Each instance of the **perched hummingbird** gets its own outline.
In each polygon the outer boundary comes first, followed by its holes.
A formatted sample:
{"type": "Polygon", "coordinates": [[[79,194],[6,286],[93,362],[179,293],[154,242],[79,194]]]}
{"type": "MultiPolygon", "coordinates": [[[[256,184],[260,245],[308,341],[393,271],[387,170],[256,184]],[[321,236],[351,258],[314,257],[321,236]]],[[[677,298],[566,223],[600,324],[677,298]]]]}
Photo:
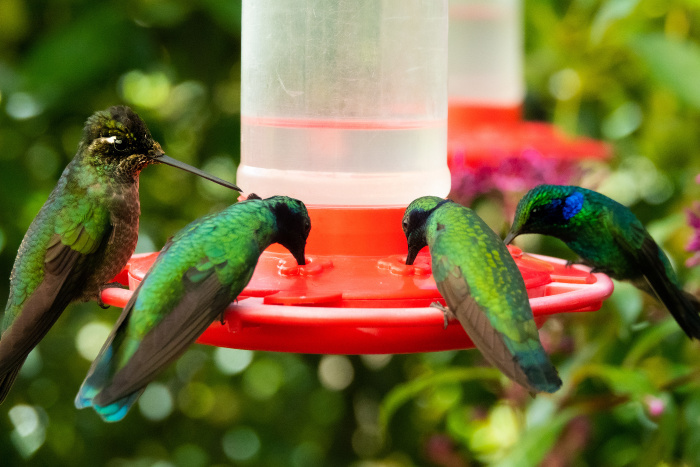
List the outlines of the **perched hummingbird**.
{"type": "Polygon", "coordinates": [[[167,243],[125,307],[113,330],[90,369],[75,400],[76,408],[92,406],[105,421],[120,421],[143,391],[159,372],[181,355],[213,321],[219,317],[249,282],[261,253],[272,243],[280,243],[289,250],[300,265],[305,265],[305,245],[311,226],[306,208],[300,200],[278,196],[262,200],[254,195],[246,200],[233,205],[218,214],[206,216],[189,224],[167,243]]]}
{"type": "Polygon", "coordinates": [[[455,316],[484,357],[507,376],[532,392],[555,392],[561,385],[561,380],[541,344],[523,279],[511,255],[499,237],[472,210],[451,201],[432,196],[415,199],[406,209],[402,226],[408,242],[408,253],[406,264],[412,264],[420,250],[427,245],[431,254],[433,275],[439,291],[448,305],[448,309],[437,306],[447,314],[455,316]]]}
{"type": "Polygon", "coordinates": [[[677,277],[667,257],[640,222],[628,208],[597,192],[575,186],[540,185],[529,191],[518,203],[513,224],[505,240],[506,245],[520,234],[537,233],[553,236],[562,240],[581,257],[583,263],[592,267],[594,271],[604,273],[615,279],[629,281],[638,288],[659,299],[690,338],[700,339],[700,303],[696,297],[682,290],[677,277]]]}
{"type": "Polygon", "coordinates": [[[97,299],[106,282],[113,278],[127,262],[136,247],[140,209],[138,192],[139,172],[149,164],[164,163],[193,173],[238,191],[238,187],[165,155],[159,144],[153,140],[145,123],[129,107],[117,106],[93,114],[86,122],[76,155],[65,169],[56,186],[30,226],[19,248],[10,279],[10,292],[1,325],[0,346],[0,403],[5,399],[26,357],[44,336],[71,301],[97,299]]]}

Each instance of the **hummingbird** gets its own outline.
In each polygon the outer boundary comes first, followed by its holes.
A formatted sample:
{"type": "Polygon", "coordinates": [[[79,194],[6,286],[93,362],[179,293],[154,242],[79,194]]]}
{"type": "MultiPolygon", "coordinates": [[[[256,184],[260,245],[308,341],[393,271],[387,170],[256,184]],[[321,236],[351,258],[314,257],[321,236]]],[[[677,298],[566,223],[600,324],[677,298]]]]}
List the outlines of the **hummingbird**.
{"type": "Polygon", "coordinates": [[[305,265],[305,246],[311,225],[305,205],[299,200],[282,196],[275,196],[264,200],[252,194],[248,199],[235,204],[220,212],[194,221],[177,233],[163,248],[151,268],[126,305],[112,331],[90,369],[75,400],[77,409],[92,406],[105,421],[112,422],[122,419],[146,387],[161,371],[182,354],[216,318],[223,319],[224,311],[250,281],[260,255],[271,243],[279,243],[289,250],[299,265],[305,265]]]}
{"type": "Polygon", "coordinates": [[[63,172],[55,188],[29,227],[19,248],[10,279],[9,297],[0,324],[0,403],[5,399],[26,357],[46,334],[70,302],[97,299],[105,284],[123,268],[134,251],[137,241],[140,208],[138,191],[140,171],[147,165],[161,163],[177,167],[238,191],[238,187],[165,155],[158,142],[154,141],[145,123],[136,113],[126,106],[116,106],[95,113],[87,120],[76,154],[63,172]]]}
{"type": "Polygon", "coordinates": [[[419,251],[427,245],[431,254],[433,274],[438,290],[447,303],[447,309],[436,303],[431,305],[445,312],[445,325],[449,316],[456,317],[468,335],[487,360],[510,378],[533,393],[541,392],[554,393],[562,384],[556,370],[542,346],[529,302],[524,281],[510,253],[501,240],[478,215],[468,208],[451,201],[432,196],[415,199],[406,209],[402,223],[408,246],[407,265],[412,265],[419,251]]]}
{"type": "Polygon", "coordinates": [[[615,279],[628,281],[641,290],[661,301],[687,335],[691,338],[700,339],[700,303],[696,297],[682,290],[681,286],[668,258],[634,214],[625,206],[597,192],[576,186],[540,185],[531,190],[519,201],[512,226],[505,239],[506,245],[520,234],[537,233],[553,236],[565,242],[581,259],[582,263],[592,267],[593,272],[602,272],[615,279]]]}

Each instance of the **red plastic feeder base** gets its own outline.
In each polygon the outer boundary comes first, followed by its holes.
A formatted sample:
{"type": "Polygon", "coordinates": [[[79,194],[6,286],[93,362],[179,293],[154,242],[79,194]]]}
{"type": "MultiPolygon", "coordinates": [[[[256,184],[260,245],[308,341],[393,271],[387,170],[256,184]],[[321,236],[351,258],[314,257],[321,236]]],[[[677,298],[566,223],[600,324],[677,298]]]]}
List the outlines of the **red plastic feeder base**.
{"type": "MultiPolygon", "coordinates": [[[[307,265],[299,267],[287,251],[278,245],[271,246],[261,257],[251,281],[238,298],[226,311],[224,324],[215,321],[199,339],[200,343],[241,349],[326,354],[373,354],[421,352],[471,348],[473,344],[457,321],[452,321],[445,330],[442,311],[428,305],[437,301],[444,303],[432,278],[429,253],[424,249],[413,266],[405,266],[406,241],[401,230],[401,221],[405,208],[308,207],[313,228],[307,244],[307,265]]],[[[536,321],[540,326],[550,314],[565,312],[596,311],[613,291],[612,281],[604,274],[591,274],[582,266],[567,267],[564,260],[522,253],[517,247],[509,247],[524,277],[536,321]]],[[[107,304],[123,307],[156,258],[157,253],[134,256],[124,270],[116,279],[131,289],[105,289],[101,299],[107,304]]]]}

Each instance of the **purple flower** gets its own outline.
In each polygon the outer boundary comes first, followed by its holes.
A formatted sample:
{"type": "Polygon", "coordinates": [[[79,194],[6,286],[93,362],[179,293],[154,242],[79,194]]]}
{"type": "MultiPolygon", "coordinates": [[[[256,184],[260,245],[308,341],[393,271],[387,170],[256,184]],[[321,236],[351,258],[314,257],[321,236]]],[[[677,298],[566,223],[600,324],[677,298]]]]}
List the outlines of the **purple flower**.
{"type": "Polygon", "coordinates": [[[687,221],[689,225],[694,231],[693,235],[689,242],[686,246],[686,250],[690,252],[694,252],[694,255],[686,261],[686,267],[692,267],[700,264],[700,202],[694,202],[692,209],[687,209],[687,221]]]}
{"type": "MultiPolygon", "coordinates": [[[[566,185],[572,183],[581,176],[582,170],[577,160],[569,159],[557,159],[544,156],[534,149],[526,149],[518,156],[500,158],[499,162],[473,167],[455,163],[452,170],[452,192],[450,197],[464,204],[470,204],[476,197],[494,192],[509,193],[522,193],[542,183],[566,185]]],[[[456,163],[460,159],[455,157],[456,163]]]]}
{"type": "Polygon", "coordinates": [[[479,196],[495,195],[503,200],[504,213],[507,218],[512,218],[517,200],[528,190],[540,184],[556,184],[563,185],[576,184],[584,173],[581,161],[606,161],[611,155],[611,147],[606,144],[586,137],[569,137],[547,123],[519,121],[499,124],[486,122],[458,128],[451,127],[452,134],[448,134],[448,163],[452,177],[452,188],[449,197],[455,201],[468,206],[479,196]]]}
{"type": "MultiPolygon", "coordinates": [[[[694,255],[686,261],[686,267],[692,267],[700,264],[700,202],[695,201],[691,209],[686,210],[687,216],[687,221],[689,225],[694,231],[692,238],[686,246],[686,251],[694,252],[694,255]]],[[[696,177],[695,181],[700,184],[700,174],[696,177]]]]}

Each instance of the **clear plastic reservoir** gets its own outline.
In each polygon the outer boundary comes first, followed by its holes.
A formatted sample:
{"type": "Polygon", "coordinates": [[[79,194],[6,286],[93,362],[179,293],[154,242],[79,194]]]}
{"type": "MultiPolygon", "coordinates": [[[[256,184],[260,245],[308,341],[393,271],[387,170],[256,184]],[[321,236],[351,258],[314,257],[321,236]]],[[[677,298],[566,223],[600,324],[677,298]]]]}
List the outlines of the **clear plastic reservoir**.
{"type": "Polygon", "coordinates": [[[447,81],[447,41],[448,9],[446,0],[243,0],[242,25],[241,160],[237,180],[239,185],[262,196],[281,194],[298,197],[307,203],[325,205],[404,205],[421,195],[447,196],[450,186],[450,176],[446,161],[447,81]]]}
{"type": "Polygon", "coordinates": [[[522,37],[521,0],[449,0],[449,105],[500,107],[519,107],[522,103],[524,95],[522,37]]]}

